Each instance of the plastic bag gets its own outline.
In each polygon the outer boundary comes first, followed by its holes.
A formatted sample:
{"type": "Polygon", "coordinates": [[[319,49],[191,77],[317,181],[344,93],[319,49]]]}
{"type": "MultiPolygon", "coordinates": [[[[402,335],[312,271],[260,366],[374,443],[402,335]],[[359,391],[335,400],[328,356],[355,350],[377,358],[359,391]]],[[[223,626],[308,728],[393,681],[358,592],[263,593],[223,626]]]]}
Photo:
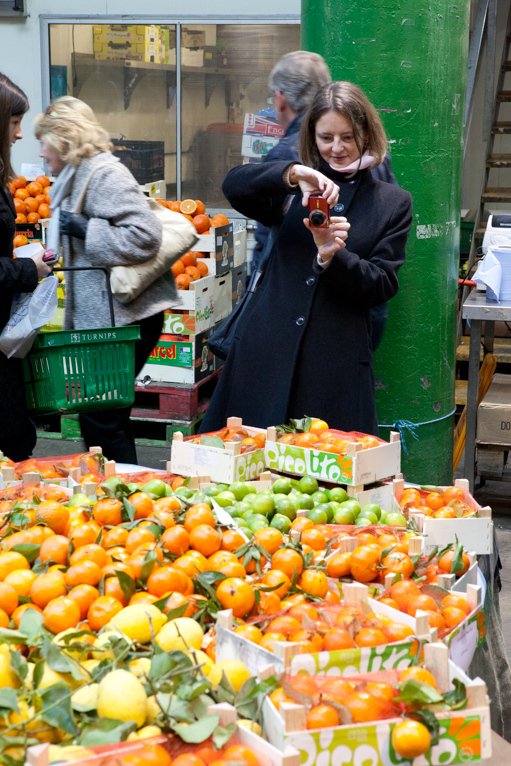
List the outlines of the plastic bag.
{"type": "Polygon", "coordinates": [[[30,350],[36,336],[41,328],[52,319],[58,306],[57,288],[58,284],[58,279],[55,275],[51,275],[41,282],[32,293],[19,293],[14,295],[11,307],[10,318],[0,334],[0,350],[8,357],[24,358],[30,350]]]}

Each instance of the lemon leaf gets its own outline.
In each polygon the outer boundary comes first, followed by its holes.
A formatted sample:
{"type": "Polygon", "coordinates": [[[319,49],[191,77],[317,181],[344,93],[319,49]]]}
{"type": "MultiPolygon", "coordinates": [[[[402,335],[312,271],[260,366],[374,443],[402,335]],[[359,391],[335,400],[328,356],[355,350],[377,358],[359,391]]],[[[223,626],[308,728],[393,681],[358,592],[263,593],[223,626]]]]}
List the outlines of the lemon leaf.
{"type": "Polygon", "coordinates": [[[219,716],[215,714],[191,724],[177,724],[172,727],[173,730],[184,742],[196,744],[203,742],[211,736],[219,724],[219,716]]]}
{"type": "Polygon", "coordinates": [[[191,706],[187,700],[181,699],[173,695],[172,695],[169,708],[168,709],[168,714],[171,718],[183,723],[192,723],[196,721],[191,706]]]}
{"type": "Polygon", "coordinates": [[[199,680],[193,683],[187,683],[179,687],[176,691],[177,697],[182,700],[193,700],[201,694],[209,690],[211,687],[208,681],[203,680],[199,680]]]}
{"type": "MultiPolygon", "coordinates": [[[[37,639],[37,637],[41,635],[44,618],[43,614],[33,609],[28,609],[23,612],[20,622],[19,632],[28,638],[29,643],[31,643],[37,639]]],[[[16,643],[24,643],[21,639],[16,643]]]]}
{"type": "Polygon", "coordinates": [[[6,628],[0,628],[0,642],[12,643],[17,644],[25,644],[29,643],[29,639],[21,630],[19,631],[6,628]]]}
{"type": "Polygon", "coordinates": [[[71,703],[69,694],[71,690],[69,685],[62,680],[37,692],[42,702],[41,718],[50,725],[61,729],[66,733],[76,735],[76,727],[73,718],[71,707],[71,703]]]}
{"type": "Polygon", "coordinates": [[[24,681],[27,676],[28,672],[28,663],[20,652],[10,650],[10,667],[15,673],[22,682],[24,681]]]}
{"type": "Polygon", "coordinates": [[[225,450],[225,445],[223,441],[220,437],[215,437],[206,435],[202,435],[200,443],[202,446],[213,447],[219,449],[225,450]]]}
{"type": "Polygon", "coordinates": [[[151,660],[151,666],[149,674],[150,678],[156,680],[163,676],[168,672],[173,669],[174,665],[168,653],[162,652],[153,656],[151,660]]]}
{"type": "Polygon", "coordinates": [[[223,747],[232,737],[236,733],[237,729],[237,723],[233,722],[225,727],[217,726],[213,733],[212,740],[213,738],[213,743],[216,749],[223,747]]]}
{"type": "Polygon", "coordinates": [[[430,685],[415,679],[411,679],[402,684],[400,695],[394,700],[397,701],[412,702],[426,705],[438,703],[443,701],[442,695],[430,685]]]}
{"type": "Polygon", "coordinates": [[[78,742],[81,746],[91,747],[108,744],[115,744],[126,739],[129,734],[136,729],[136,722],[125,722],[113,719],[104,718],[93,722],[83,727],[81,735],[78,742]]]}
{"type": "Polygon", "coordinates": [[[5,710],[12,710],[18,713],[20,712],[18,707],[17,700],[17,691],[12,688],[5,687],[0,690],[0,709],[5,710]]]}
{"type": "Polygon", "coordinates": [[[115,573],[119,580],[119,584],[128,603],[129,603],[132,597],[136,591],[136,585],[133,579],[126,573],[120,570],[115,570],[115,573]]]}

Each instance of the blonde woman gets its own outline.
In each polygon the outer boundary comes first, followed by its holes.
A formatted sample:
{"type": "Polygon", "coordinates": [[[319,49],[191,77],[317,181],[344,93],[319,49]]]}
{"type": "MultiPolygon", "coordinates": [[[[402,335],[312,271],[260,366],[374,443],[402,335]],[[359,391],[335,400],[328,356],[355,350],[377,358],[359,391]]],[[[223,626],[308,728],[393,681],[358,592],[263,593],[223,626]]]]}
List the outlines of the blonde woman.
{"type": "MultiPolygon", "coordinates": [[[[40,156],[45,159],[50,173],[57,176],[52,192],[51,215],[47,246],[56,252],[63,245],[64,266],[97,266],[108,267],[139,264],[155,256],[161,246],[162,234],[161,225],[152,212],[134,177],[119,165],[119,161],[111,152],[112,147],[108,135],[98,122],[92,109],[82,101],[68,96],[55,100],[44,114],[37,116],[34,133],[40,142],[40,156]],[[81,215],[72,212],[93,168],[107,164],[94,174],[87,189],[81,215]]],[[[138,298],[125,306],[114,298],[115,325],[140,324],[141,338],[136,344],[135,357],[136,374],[140,371],[159,338],[163,322],[163,312],[178,297],[173,276],[171,272],[154,281],[138,298]]],[[[66,272],[65,329],[83,329],[109,327],[111,322],[103,272],[66,272]]],[[[82,435],[88,447],[99,444],[107,457],[120,462],[136,464],[137,460],[129,407],[80,416],[82,435]]]]}

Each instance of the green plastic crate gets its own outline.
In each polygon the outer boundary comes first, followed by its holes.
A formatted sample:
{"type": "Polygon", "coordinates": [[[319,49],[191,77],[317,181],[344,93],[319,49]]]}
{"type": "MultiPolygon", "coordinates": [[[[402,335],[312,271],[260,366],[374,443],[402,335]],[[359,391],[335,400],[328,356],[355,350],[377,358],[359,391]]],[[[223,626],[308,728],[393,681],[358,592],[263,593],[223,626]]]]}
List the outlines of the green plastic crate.
{"type": "Polygon", "coordinates": [[[139,326],[122,326],[109,328],[41,333],[37,336],[31,351],[23,362],[23,369],[27,407],[30,411],[40,413],[76,413],[110,409],[129,406],[134,402],[135,362],[135,341],[140,338],[139,326]]]}
{"type": "Polygon", "coordinates": [[[474,229],[474,222],[460,222],[460,252],[466,253],[470,252],[471,243],[474,229]]]}

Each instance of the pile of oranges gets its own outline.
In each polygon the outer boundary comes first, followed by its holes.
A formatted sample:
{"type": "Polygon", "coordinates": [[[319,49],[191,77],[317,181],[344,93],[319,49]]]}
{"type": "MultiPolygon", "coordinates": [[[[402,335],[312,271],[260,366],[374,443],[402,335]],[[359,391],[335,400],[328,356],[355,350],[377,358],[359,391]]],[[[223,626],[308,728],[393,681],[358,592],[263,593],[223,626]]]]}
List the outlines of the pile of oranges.
{"type": "MultiPolygon", "coordinates": [[[[50,204],[50,179],[43,175],[36,178],[34,182],[27,183],[26,177],[20,176],[16,176],[9,185],[10,190],[13,197],[17,216],[15,224],[37,223],[42,219],[47,219],[51,217],[50,204]]],[[[15,247],[21,246],[15,243],[15,247]]]]}
{"type": "Polygon", "coordinates": [[[208,253],[189,251],[182,256],[172,265],[171,269],[175,277],[176,286],[181,290],[188,290],[191,282],[196,281],[208,275],[208,268],[206,264],[198,259],[208,257],[208,253]]]}
{"type": "Polygon", "coordinates": [[[423,490],[412,488],[405,489],[400,502],[402,513],[406,515],[409,510],[412,509],[432,518],[438,518],[442,519],[475,516],[476,513],[465,500],[464,490],[462,488],[453,486],[448,488],[444,492],[435,491],[427,493],[423,490]]]}
{"type": "Polygon", "coordinates": [[[166,201],[158,197],[156,201],[161,205],[175,212],[181,213],[183,215],[194,224],[198,234],[210,234],[210,229],[226,225],[230,222],[224,214],[217,214],[211,218],[207,215],[205,206],[202,201],[189,199],[182,201],[166,201]]]}
{"type": "MultiPolygon", "coordinates": [[[[258,450],[264,448],[266,441],[266,433],[259,433],[252,435],[245,429],[241,427],[226,427],[214,432],[210,432],[207,436],[215,436],[221,438],[224,444],[239,442],[241,446],[241,454],[258,450]]],[[[189,439],[193,443],[200,443],[200,437],[189,439]]]]}
{"type": "MultiPolygon", "coordinates": [[[[302,447],[311,448],[325,452],[330,452],[336,454],[345,454],[348,443],[353,442],[360,443],[363,450],[379,446],[385,442],[373,436],[351,432],[345,432],[334,429],[330,429],[328,425],[325,421],[316,419],[311,422],[309,430],[302,432],[286,432],[278,436],[277,441],[281,443],[302,447]]],[[[287,427],[277,427],[278,434],[280,428],[287,431],[287,427]]]]}

